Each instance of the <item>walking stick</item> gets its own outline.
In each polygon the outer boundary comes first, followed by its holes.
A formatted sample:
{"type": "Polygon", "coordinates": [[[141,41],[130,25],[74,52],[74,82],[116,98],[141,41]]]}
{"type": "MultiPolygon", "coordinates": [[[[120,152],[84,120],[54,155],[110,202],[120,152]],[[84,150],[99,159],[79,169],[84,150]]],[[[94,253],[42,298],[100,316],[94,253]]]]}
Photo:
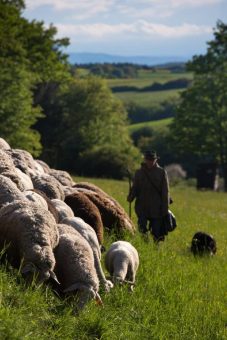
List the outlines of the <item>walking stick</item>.
{"type": "MultiPolygon", "coordinates": [[[[130,194],[132,185],[131,182],[132,184],[131,178],[131,174],[129,170],[127,168],[127,172],[129,184],[129,192],[130,194]]],[[[129,202],[129,216],[131,220],[131,202],[129,202]]]]}

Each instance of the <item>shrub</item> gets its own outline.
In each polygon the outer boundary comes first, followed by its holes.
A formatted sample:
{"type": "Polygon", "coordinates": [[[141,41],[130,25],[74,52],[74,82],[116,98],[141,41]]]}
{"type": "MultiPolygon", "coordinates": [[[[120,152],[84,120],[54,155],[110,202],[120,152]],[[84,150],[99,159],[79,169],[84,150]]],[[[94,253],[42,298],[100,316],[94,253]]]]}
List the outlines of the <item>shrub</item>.
{"type": "Polygon", "coordinates": [[[118,179],[123,179],[127,174],[127,170],[128,170],[133,172],[138,164],[137,159],[138,161],[139,152],[138,155],[134,148],[127,150],[120,150],[114,147],[106,145],[102,147],[96,147],[92,149],[86,151],[80,154],[78,161],[78,167],[77,172],[81,175],[85,176],[98,177],[102,177],[118,179]]]}
{"type": "Polygon", "coordinates": [[[170,164],[166,166],[165,169],[168,175],[169,181],[171,185],[177,184],[180,181],[184,179],[185,179],[187,174],[185,170],[183,170],[182,166],[179,164],[170,164]]]}

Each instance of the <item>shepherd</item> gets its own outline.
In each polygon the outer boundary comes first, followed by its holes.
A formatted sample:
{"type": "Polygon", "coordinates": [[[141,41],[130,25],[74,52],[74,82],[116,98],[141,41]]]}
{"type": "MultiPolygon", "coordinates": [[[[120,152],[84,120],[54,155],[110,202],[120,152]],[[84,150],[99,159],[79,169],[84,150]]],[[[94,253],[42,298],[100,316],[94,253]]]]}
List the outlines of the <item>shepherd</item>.
{"type": "Polygon", "coordinates": [[[163,223],[163,217],[168,214],[170,196],[169,195],[169,186],[167,174],[166,172],[157,162],[159,158],[155,151],[146,151],[144,154],[144,160],[141,165],[140,169],[136,171],[130,191],[127,200],[131,203],[135,198],[135,210],[138,220],[138,227],[140,232],[144,235],[147,235],[150,231],[156,244],[164,240],[165,236],[167,233],[163,223]]]}

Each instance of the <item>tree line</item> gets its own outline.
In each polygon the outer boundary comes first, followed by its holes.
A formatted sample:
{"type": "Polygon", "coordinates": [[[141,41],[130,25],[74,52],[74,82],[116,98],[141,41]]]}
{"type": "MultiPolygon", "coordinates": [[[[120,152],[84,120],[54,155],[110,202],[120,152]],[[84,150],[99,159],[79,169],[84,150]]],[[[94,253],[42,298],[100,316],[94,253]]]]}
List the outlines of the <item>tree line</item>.
{"type": "Polygon", "coordinates": [[[8,141],[13,148],[20,148],[28,150],[33,156],[41,158],[53,167],[67,169],[84,175],[107,176],[122,178],[127,167],[132,168],[139,156],[139,151],[133,144],[127,129],[127,113],[120,101],[115,98],[105,82],[101,79],[92,77],[81,79],[74,77],[66,54],[63,52],[70,42],[67,38],[61,39],[56,38],[57,29],[51,24],[47,29],[43,22],[34,20],[30,21],[22,17],[25,6],[24,0],[0,0],[0,135],[8,141]]]}
{"type": "Polygon", "coordinates": [[[170,130],[164,134],[157,136],[148,136],[136,146],[129,135],[127,127],[128,117],[125,107],[113,94],[101,77],[87,77],[82,79],[74,75],[64,50],[69,45],[69,39],[56,39],[57,29],[52,25],[46,27],[43,22],[34,20],[30,21],[22,17],[25,5],[23,0],[0,0],[0,136],[6,139],[12,147],[26,149],[36,157],[40,157],[52,167],[66,169],[82,175],[122,178],[127,168],[132,170],[139,164],[141,151],[145,148],[156,148],[161,154],[163,162],[179,161],[187,166],[198,161],[207,160],[216,162],[220,165],[227,184],[227,25],[219,20],[214,31],[214,38],[209,42],[206,54],[193,57],[187,65],[187,69],[195,74],[192,83],[181,95],[170,130]]]}

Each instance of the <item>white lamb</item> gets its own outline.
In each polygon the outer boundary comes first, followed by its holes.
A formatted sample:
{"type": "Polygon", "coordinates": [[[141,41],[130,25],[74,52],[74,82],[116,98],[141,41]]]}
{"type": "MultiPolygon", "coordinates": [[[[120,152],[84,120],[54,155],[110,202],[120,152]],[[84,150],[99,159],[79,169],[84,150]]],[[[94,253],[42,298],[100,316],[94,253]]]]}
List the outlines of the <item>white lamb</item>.
{"type": "Polygon", "coordinates": [[[82,218],[76,217],[72,217],[74,218],[66,218],[61,222],[63,223],[70,226],[76,230],[86,239],[90,246],[92,250],[94,257],[94,262],[96,271],[101,285],[103,285],[105,289],[108,293],[113,286],[113,283],[105,278],[105,275],[102,269],[101,262],[101,254],[100,247],[96,233],[92,227],[81,219],[82,218]]]}
{"type": "Polygon", "coordinates": [[[93,253],[89,244],[76,230],[69,226],[64,224],[58,224],[58,228],[60,236],[59,239],[59,243],[54,252],[56,261],[55,272],[65,294],[76,293],[78,297],[78,303],[77,308],[80,309],[92,298],[96,300],[98,304],[102,304],[102,301],[98,293],[99,289],[99,282],[94,265],[94,260],[93,253]]]}
{"type": "Polygon", "coordinates": [[[138,253],[134,246],[132,246],[129,242],[125,241],[117,241],[112,244],[106,254],[105,259],[105,265],[113,280],[113,282],[125,283],[129,283],[132,290],[135,283],[135,279],[137,270],[139,265],[139,258],[138,253]]]}

